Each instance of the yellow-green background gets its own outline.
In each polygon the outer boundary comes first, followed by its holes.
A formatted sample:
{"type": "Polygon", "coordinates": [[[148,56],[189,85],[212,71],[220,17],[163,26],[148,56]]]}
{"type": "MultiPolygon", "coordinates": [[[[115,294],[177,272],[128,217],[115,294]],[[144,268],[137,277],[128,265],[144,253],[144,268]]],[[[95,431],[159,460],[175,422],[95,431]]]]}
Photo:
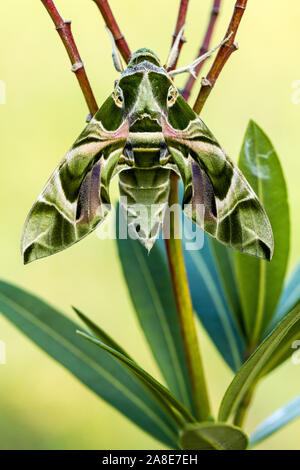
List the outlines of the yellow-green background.
{"type": "MultiPolygon", "coordinates": [[[[29,289],[71,316],[70,304],[74,304],[96,320],[123,345],[148,371],[160,377],[135,318],[124,283],[113,241],[100,241],[94,234],[65,252],[25,267],[21,263],[19,244],[22,227],[29,208],[57,163],[83,128],[87,110],[62,45],[40,0],[11,0],[0,5],[0,78],[7,84],[7,104],[0,106],[0,134],[1,176],[0,193],[1,215],[0,245],[1,277],[29,289]]],[[[235,161],[249,118],[255,119],[271,138],[279,154],[288,184],[291,209],[292,230],[290,268],[294,266],[299,256],[300,237],[299,206],[300,143],[299,134],[300,105],[292,104],[292,82],[300,79],[299,30],[300,4],[298,0],[250,0],[237,37],[240,48],[230,59],[204,109],[202,117],[235,161]]],[[[0,338],[7,344],[7,365],[0,365],[0,449],[76,448],[120,449],[159,448],[159,444],[90,392],[0,316],[0,338]]],[[[92,0],[56,0],[56,4],[65,19],[73,19],[73,30],[99,104],[111,92],[113,81],[117,75],[112,65],[110,43],[101,18],[92,0]]],[[[144,46],[152,48],[164,61],[167,55],[177,13],[178,0],[112,0],[111,5],[132,50],[144,46]]],[[[300,392],[300,367],[289,362],[264,380],[257,393],[248,420],[249,430],[276,408],[300,392]]],[[[215,410],[232,375],[202,330],[200,336],[213,405],[215,410]]],[[[188,41],[183,50],[180,65],[186,64],[193,59],[207,22],[211,0],[191,0],[185,35],[188,41]]],[[[259,447],[268,449],[300,449],[300,421],[291,424],[259,447]]],[[[213,43],[220,42],[233,10],[234,0],[223,0],[222,13],[216,28],[213,43]]],[[[182,85],[184,78],[179,77],[178,84],[182,85]]]]}

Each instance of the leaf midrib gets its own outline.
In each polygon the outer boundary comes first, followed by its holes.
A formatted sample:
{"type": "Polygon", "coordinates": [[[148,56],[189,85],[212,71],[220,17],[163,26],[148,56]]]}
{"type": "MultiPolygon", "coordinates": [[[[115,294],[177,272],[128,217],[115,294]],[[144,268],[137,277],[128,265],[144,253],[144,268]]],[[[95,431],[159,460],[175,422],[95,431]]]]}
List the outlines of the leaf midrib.
{"type": "MultiPolygon", "coordinates": [[[[242,377],[246,377],[244,381],[242,378],[242,385],[235,396],[234,400],[232,400],[229,410],[227,408],[225,415],[222,409],[222,402],[221,405],[219,415],[219,419],[222,421],[227,420],[235,406],[240,401],[242,396],[245,389],[248,390],[248,386],[249,382],[251,383],[253,375],[259,377],[259,372],[256,374],[257,369],[263,368],[264,364],[261,366],[261,361],[264,356],[264,363],[265,363],[272,353],[276,347],[281,341],[285,335],[299,319],[300,315],[300,309],[293,319],[291,323],[284,322],[284,326],[282,324],[280,333],[278,333],[273,341],[271,337],[267,340],[264,346],[263,350],[261,350],[259,356],[248,375],[246,375],[248,371],[251,358],[244,364],[248,364],[246,372],[244,369],[242,377]]],[[[231,386],[230,385],[225,394],[224,399],[231,386]]],[[[237,376],[232,380],[235,380],[237,376]]]]}
{"type": "Polygon", "coordinates": [[[98,364],[81,351],[76,348],[73,344],[60,335],[54,330],[36,317],[32,315],[24,308],[12,300],[1,293],[0,294],[0,298],[15,311],[28,320],[34,325],[38,327],[52,338],[72,352],[76,356],[100,374],[104,376],[108,381],[131,401],[136,405],[160,427],[162,428],[171,439],[176,441],[176,436],[171,430],[150,408],[131,392],[120,382],[115,377],[109,373],[98,364]]]}
{"type": "Polygon", "coordinates": [[[197,258],[195,259],[191,257],[191,258],[196,265],[198,270],[201,272],[201,268],[205,271],[205,275],[203,277],[205,283],[209,291],[210,291],[212,300],[216,308],[218,315],[227,337],[231,348],[232,356],[236,368],[238,369],[241,365],[240,355],[233,332],[225,311],[223,307],[221,299],[217,290],[215,286],[209,271],[201,260],[197,258]]]}
{"type": "Polygon", "coordinates": [[[133,250],[134,250],[142,271],[144,274],[144,278],[148,286],[150,294],[157,312],[158,317],[160,321],[166,340],[167,346],[174,365],[174,370],[177,378],[177,382],[183,398],[183,402],[191,409],[191,405],[188,392],[186,386],[185,381],[182,375],[179,360],[175,348],[174,342],[173,342],[168,323],[166,321],[163,307],[156,288],[152,280],[150,271],[142,256],[140,252],[133,243],[133,250]]]}

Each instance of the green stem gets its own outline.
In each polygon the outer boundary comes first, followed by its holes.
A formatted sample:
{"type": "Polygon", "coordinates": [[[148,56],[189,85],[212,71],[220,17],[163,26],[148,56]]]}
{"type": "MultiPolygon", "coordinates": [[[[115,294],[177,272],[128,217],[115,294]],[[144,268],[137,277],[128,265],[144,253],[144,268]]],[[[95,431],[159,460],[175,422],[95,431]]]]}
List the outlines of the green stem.
{"type": "MultiPolygon", "coordinates": [[[[189,289],[182,248],[181,240],[175,237],[178,227],[179,220],[178,215],[173,212],[170,215],[170,238],[165,240],[167,255],[172,282],[174,294],[178,312],[181,331],[184,345],[185,353],[192,390],[194,405],[196,416],[199,421],[204,421],[210,419],[211,415],[209,402],[204,372],[195,325],[193,308],[189,289]]],[[[171,187],[169,201],[169,208],[178,203],[178,178],[176,174],[172,172],[171,179],[171,187]]]]}

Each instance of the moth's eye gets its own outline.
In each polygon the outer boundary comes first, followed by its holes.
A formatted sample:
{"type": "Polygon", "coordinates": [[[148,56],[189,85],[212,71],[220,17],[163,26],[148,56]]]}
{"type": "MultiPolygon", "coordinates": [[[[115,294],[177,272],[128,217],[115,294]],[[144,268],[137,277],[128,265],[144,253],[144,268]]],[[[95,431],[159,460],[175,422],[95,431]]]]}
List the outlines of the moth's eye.
{"type": "Polygon", "coordinates": [[[178,93],[177,89],[175,87],[171,86],[168,91],[167,101],[167,105],[170,107],[171,106],[175,103],[176,99],[177,99],[178,93]]]}
{"type": "Polygon", "coordinates": [[[113,95],[115,102],[118,105],[116,106],[122,107],[124,102],[123,93],[121,88],[117,86],[114,91],[113,95]]]}

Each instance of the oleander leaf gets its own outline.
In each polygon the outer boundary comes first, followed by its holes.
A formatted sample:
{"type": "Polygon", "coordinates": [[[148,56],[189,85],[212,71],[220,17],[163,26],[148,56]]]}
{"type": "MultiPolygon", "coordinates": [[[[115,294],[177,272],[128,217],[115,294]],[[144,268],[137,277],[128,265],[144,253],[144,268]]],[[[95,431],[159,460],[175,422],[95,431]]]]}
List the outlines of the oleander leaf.
{"type": "Polygon", "coordinates": [[[300,416],[300,395],[299,395],[293,399],[282,407],[278,409],[263,421],[254,431],[250,437],[250,447],[253,447],[261,442],[300,416]]]}
{"type": "Polygon", "coordinates": [[[75,307],[73,306],[72,308],[78,316],[92,333],[99,339],[107,345],[116,350],[128,358],[128,359],[133,360],[127,352],[112,338],[101,328],[97,325],[84,314],[79,310],[75,307]]]}
{"type": "MultiPolygon", "coordinates": [[[[272,371],[279,366],[294,354],[299,347],[300,335],[300,321],[297,321],[292,327],[274,351],[268,362],[267,362],[260,375],[263,376],[272,371]]],[[[298,298],[298,303],[300,300],[298,298]]],[[[279,319],[277,323],[280,321],[279,319]]]]}
{"type": "Polygon", "coordinates": [[[193,405],[191,387],[185,357],[184,349],[173,292],[171,281],[164,254],[156,244],[148,255],[145,249],[139,242],[128,237],[127,239],[118,239],[117,243],[119,255],[124,276],[136,314],[156,361],[171,392],[193,413],[193,405]]]}
{"type": "Polygon", "coordinates": [[[203,422],[199,423],[191,424],[186,425],[184,429],[181,430],[179,442],[180,448],[186,450],[245,450],[248,445],[248,437],[242,429],[222,423],[214,422],[203,422]]]}
{"type": "Polygon", "coordinates": [[[92,336],[82,331],[77,330],[78,334],[114,357],[128,368],[148,390],[159,402],[166,410],[166,413],[170,415],[172,420],[177,414],[181,416],[181,423],[187,421],[193,422],[195,420],[188,410],[179,402],[175,396],[170,393],[168,389],[161,384],[153,377],[143,369],[135,362],[115,349],[112,348],[103,342],[92,336]],[[173,407],[177,411],[174,413],[173,407]]]}
{"type": "Polygon", "coordinates": [[[273,146],[269,139],[259,126],[254,122],[250,120],[245,136],[240,155],[239,167],[263,204],[270,219],[274,235],[275,249],[273,258],[270,263],[236,253],[235,258],[237,276],[243,309],[244,321],[248,342],[252,349],[258,344],[265,334],[272,320],[281,292],[286,271],[289,249],[289,236],[290,232],[289,209],[286,184],[280,162],[273,146]]]}
{"type": "Polygon", "coordinates": [[[219,421],[227,421],[230,416],[235,410],[249,391],[256,383],[269,360],[276,349],[284,339],[289,332],[300,319],[300,301],[293,308],[264,340],[238,372],[227,389],[221,403],[219,411],[219,421]]]}
{"type": "Polygon", "coordinates": [[[275,313],[273,321],[273,325],[275,325],[298,300],[300,297],[300,262],[299,262],[285,284],[280,300],[275,313]]]}
{"type": "MultiPolygon", "coordinates": [[[[300,264],[298,264],[291,275],[286,284],[282,293],[282,295],[274,316],[270,330],[271,331],[291,307],[299,301],[300,297],[300,264]]],[[[264,368],[261,375],[265,375],[273,370],[291,357],[297,347],[300,336],[300,322],[297,322],[291,329],[273,353],[272,356],[264,368]]]]}
{"type": "Polygon", "coordinates": [[[114,359],[108,356],[106,352],[97,350],[94,346],[82,340],[76,333],[78,325],[49,305],[35,296],[17,287],[0,280],[0,310],[6,318],[10,321],[29,338],[76,377],[91,390],[114,407],[144,430],[168,446],[176,448],[178,427],[154,398],[125,368],[114,359]]]}
{"type": "Polygon", "coordinates": [[[223,245],[213,238],[209,236],[209,242],[215,263],[228,305],[239,331],[245,336],[245,328],[242,310],[242,307],[239,289],[236,276],[234,261],[234,251],[223,245]]]}
{"type": "MultiPolygon", "coordinates": [[[[193,306],[201,322],[225,361],[226,361],[233,371],[237,371],[243,363],[245,355],[245,346],[242,337],[237,328],[228,304],[212,252],[210,243],[207,236],[205,236],[202,250],[185,250],[184,252],[189,283],[193,306]]],[[[183,246],[186,246],[185,239],[183,239],[183,246]]]]}

